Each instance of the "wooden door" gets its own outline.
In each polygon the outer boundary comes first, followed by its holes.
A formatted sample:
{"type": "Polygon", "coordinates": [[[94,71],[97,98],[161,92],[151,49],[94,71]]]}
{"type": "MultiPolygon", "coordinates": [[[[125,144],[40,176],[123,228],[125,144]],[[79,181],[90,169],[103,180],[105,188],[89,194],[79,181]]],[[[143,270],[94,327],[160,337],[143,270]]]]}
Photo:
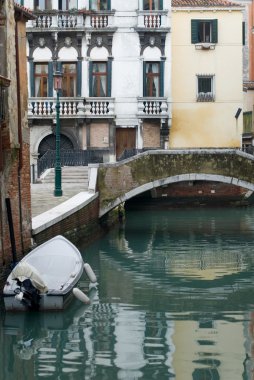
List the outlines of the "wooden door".
{"type": "Polygon", "coordinates": [[[134,128],[117,128],[116,131],[116,158],[118,159],[124,151],[126,149],[135,149],[136,147],[136,129],[134,128]]]}

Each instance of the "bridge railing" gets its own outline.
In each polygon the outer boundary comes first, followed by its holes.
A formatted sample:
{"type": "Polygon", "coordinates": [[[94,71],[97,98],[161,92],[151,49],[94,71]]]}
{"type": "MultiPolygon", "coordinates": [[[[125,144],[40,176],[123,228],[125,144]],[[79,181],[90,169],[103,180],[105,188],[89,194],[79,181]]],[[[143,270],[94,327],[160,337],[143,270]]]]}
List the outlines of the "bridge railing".
{"type": "Polygon", "coordinates": [[[130,149],[125,149],[122,154],[118,157],[117,161],[121,161],[125,159],[129,158],[141,153],[146,152],[144,151],[159,149],[157,148],[152,148],[148,147],[146,148],[138,149],[134,148],[130,149]]]}
{"type": "MultiPolygon", "coordinates": [[[[60,154],[61,162],[61,166],[86,166],[90,163],[101,163],[108,159],[107,158],[109,153],[108,150],[102,149],[84,150],[81,149],[77,150],[61,150],[60,154]]],[[[35,181],[37,176],[38,179],[46,169],[53,168],[55,165],[55,150],[48,150],[42,157],[38,159],[37,164],[37,168],[33,167],[32,180],[35,181]]]]}

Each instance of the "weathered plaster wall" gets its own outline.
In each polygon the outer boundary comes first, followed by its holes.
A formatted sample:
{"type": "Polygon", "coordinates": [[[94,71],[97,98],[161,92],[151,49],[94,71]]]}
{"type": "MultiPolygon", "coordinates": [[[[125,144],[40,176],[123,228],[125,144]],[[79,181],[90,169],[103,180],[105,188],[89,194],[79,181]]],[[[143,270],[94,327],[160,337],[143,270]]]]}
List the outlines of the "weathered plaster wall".
{"type": "Polygon", "coordinates": [[[240,147],[242,130],[242,113],[236,121],[235,115],[238,108],[243,108],[242,81],[242,10],[232,12],[216,10],[216,11],[209,10],[201,12],[193,10],[189,11],[173,11],[172,16],[172,68],[173,120],[170,136],[170,148],[193,147],[240,147]],[[218,42],[213,50],[196,50],[195,44],[191,44],[191,19],[218,19],[218,42]],[[214,82],[215,102],[197,102],[196,98],[197,92],[197,75],[214,75],[214,82]]]}

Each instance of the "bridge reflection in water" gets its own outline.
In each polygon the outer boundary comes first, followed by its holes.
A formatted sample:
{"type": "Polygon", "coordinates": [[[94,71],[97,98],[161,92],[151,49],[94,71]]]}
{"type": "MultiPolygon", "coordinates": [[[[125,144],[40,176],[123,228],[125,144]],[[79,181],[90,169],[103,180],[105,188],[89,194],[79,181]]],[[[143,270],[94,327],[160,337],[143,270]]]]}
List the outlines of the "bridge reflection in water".
{"type": "MultiPolygon", "coordinates": [[[[23,378],[36,379],[41,377],[58,379],[129,379],[166,379],[175,378],[181,380],[219,379],[224,380],[252,379],[253,357],[252,351],[254,326],[253,284],[254,274],[254,209],[222,208],[155,211],[128,211],[126,220],[124,224],[87,249],[80,247],[86,260],[91,264],[96,273],[99,283],[98,288],[91,290],[92,302],[91,306],[82,306],[77,300],[65,313],[6,314],[2,321],[0,340],[0,379],[15,379],[22,372],[23,378]]],[[[84,291],[89,285],[84,277],[79,284],[84,291]]]]}

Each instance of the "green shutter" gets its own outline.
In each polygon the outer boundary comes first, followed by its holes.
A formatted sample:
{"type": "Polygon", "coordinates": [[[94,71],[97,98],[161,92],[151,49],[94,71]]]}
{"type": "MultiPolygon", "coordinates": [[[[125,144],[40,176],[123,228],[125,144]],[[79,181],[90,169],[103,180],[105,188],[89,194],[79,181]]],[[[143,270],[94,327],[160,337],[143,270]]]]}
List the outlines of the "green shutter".
{"type": "Polygon", "coordinates": [[[110,10],[111,10],[111,0],[107,0],[107,9],[110,10]]]}
{"type": "Polygon", "coordinates": [[[217,43],[218,41],[218,21],[219,20],[215,19],[213,20],[212,21],[212,43],[217,43]]]}
{"type": "Polygon", "coordinates": [[[198,37],[198,28],[199,20],[192,19],[191,22],[191,43],[194,44],[198,43],[199,42],[198,37]]]}
{"type": "Polygon", "coordinates": [[[159,10],[163,10],[163,0],[159,0],[159,10]]]}
{"type": "Polygon", "coordinates": [[[82,63],[81,59],[78,59],[77,66],[77,96],[80,97],[81,95],[82,76],[82,63]]]}
{"type": "Polygon", "coordinates": [[[49,62],[48,63],[48,95],[49,97],[53,97],[53,62],[51,61],[49,62]]]}
{"type": "Polygon", "coordinates": [[[147,96],[146,91],[146,62],[143,62],[143,96],[145,97],[147,96]]]}
{"type": "Polygon", "coordinates": [[[160,64],[160,82],[159,95],[160,97],[164,97],[164,61],[161,61],[160,64]]]}
{"type": "Polygon", "coordinates": [[[111,97],[111,86],[112,70],[112,59],[109,58],[108,62],[107,63],[107,97],[111,97]]]}
{"type": "Polygon", "coordinates": [[[93,96],[92,89],[92,81],[93,77],[92,79],[93,62],[89,62],[89,97],[92,97],[93,96]]]}

